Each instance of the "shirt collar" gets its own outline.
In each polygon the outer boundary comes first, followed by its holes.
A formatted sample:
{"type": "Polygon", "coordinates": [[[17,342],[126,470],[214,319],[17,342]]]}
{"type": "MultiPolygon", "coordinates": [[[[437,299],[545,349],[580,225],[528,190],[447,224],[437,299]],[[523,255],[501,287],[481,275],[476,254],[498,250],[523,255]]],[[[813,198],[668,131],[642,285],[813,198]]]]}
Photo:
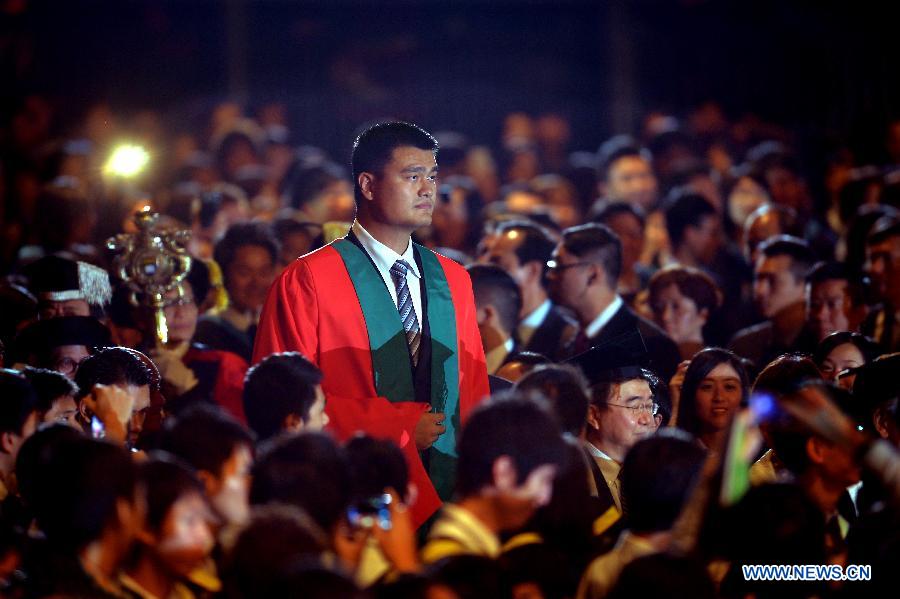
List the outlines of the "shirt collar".
{"type": "Polygon", "coordinates": [[[551,308],[552,304],[550,300],[546,299],[544,302],[529,314],[523,318],[519,327],[537,328],[546,318],[551,308]]]}
{"type": "Polygon", "coordinates": [[[590,339],[597,335],[621,307],[624,303],[621,297],[617,294],[612,301],[584,330],[586,337],[590,339]]]}
{"type": "Polygon", "coordinates": [[[412,241],[410,240],[403,254],[399,254],[392,249],[376,239],[356,220],[352,225],[352,229],[357,238],[380,270],[389,272],[394,263],[398,260],[405,260],[409,266],[409,272],[418,278],[422,278],[415,260],[412,241]]]}

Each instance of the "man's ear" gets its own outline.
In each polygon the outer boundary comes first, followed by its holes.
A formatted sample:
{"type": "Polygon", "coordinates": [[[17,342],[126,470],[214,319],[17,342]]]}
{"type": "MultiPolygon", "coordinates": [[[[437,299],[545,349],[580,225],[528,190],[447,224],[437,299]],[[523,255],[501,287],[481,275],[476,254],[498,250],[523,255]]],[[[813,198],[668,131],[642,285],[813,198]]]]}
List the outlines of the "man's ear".
{"type": "Polygon", "coordinates": [[[596,406],[592,404],[588,406],[587,420],[587,424],[591,429],[598,430],[600,426],[601,413],[601,409],[596,406]]]}
{"type": "Polygon", "coordinates": [[[363,172],[358,175],[357,182],[363,196],[366,200],[372,200],[374,196],[374,191],[373,189],[375,181],[375,177],[373,173],[369,172],[363,172]]]}
{"type": "Polygon", "coordinates": [[[884,406],[879,406],[875,411],[872,417],[874,427],[881,438],[890,439],[889,415],[884,406]]]}
{"type": "Polygon", "coordinates": [[[487,304],[477,308],[476,311],[476,323],[480,326],[489,323],[493,318],[496,313],[493,304],[487,304]]]}
{"type": "Polygon", "coordinates": [[[12,453],[15,447],[16,442],[14,438],[16,436],[14,433],[6,431],[7,432],[0,433],[0,451],[10,454],[12,453]]]}
{"type": "Polygon", "coordinates": [[[825,449],[826,450],[825,442],[816,436],[811,436],[806,443],[806,453],[809,460],[815,464],[821,464],[826,461],[825,449]]]}
{"type": "Polygon", "coordinates": [[[536,260],[533,260],[526,263],[523,267],[526,273],[526,280],[530,282],[535,281],[539,283],[542,281],[545,265],[536,260]]]}
{"type": "Polygon", "coordinates": [[[197,478],[201,481],[204,487],[205,494],[207,498],[211,498],[218,494],[221,488],[221,483],[218,478],[208,471],[207,470],[199,469],[196,473],[197,478]]]}
{"type": "Polygon", "coordinates": [[[500,491],[504,492],[514,490],[517,486],[517,472],[512,457],[503,455],[495,459],[492,466],[493,486],[500,491]]]}
{"type": "Polygon", "coordinates": [[[295,433],[303,430],[305,426],[304,420],[296,413],[287,414],[281,424],[282,431],[295,433]]]}

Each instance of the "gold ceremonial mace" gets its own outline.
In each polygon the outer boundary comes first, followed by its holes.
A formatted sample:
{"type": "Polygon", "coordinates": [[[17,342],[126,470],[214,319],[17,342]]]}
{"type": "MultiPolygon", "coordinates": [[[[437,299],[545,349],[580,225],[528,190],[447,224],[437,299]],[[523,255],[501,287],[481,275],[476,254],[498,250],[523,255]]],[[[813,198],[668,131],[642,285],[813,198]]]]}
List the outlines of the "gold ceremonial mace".
{"type": "Polygon", "coordinates": [[[181,283],[188,273],[192,260],[185,247],[190,237],[190,230],[163,230],[158,227],[159,215],[148,207],[135,214],[134,219],[138,232],[133,234],[120,234],[107,240],[107,247],[118,254],[114,261],[115,271],[131,290],[130,302],[136,306],[144,305],[154,311],[156,337],[161,345],[168,343],[168,329],[164,311],[166,294],[174,289],[181,298],[184,293],[181,283]]]}

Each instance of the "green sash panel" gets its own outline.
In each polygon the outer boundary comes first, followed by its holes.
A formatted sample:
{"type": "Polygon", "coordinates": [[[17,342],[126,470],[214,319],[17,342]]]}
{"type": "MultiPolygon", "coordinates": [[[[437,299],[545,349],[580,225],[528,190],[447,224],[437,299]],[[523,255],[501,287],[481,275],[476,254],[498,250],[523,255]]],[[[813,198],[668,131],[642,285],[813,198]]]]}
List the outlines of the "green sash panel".
{"type": "MultiPolygon", "coordinates": [[[[455,312],[447,279],[437,257],[429,250],[416,244],[415,250],[421,261],[427,301],[427,311],[431,350],[431,406],[434,411],[444,413],[446,431],[428,452],[429,473],[441,499],[450,500],[455,480],[456,454],[455,444],[459,423],[459,380],[455,312]]],[[[382,278],[363,250],[350,241],[342,239],[331,244],[341,255],[355,289],[367,328],[377,393],[392,402],[415,401],[412,368],[406,338],[397,308],[382,278]]]]}

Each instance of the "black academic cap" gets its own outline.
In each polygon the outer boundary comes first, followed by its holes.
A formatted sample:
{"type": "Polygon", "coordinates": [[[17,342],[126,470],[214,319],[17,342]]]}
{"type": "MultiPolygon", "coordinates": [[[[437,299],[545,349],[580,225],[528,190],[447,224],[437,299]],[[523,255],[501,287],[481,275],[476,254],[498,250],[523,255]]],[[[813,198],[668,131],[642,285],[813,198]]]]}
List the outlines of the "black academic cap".
{"type": "Polygon", "coordinates": [[[15,344],[17,354],[20,359],[24,359],[31,355],[42,354],[54,348],[66,345],[82,345],[90,348],[111,346],[111,339],[109,330],[95,318],[86,316],[67,316],[35,321],[22,330],[16,339],[15,344]]]}
{"type": "Polygon", "coordinates": [[[603,382],[646,378],[649,364],[649,356],[643,339],[638,330],[634,329],[613,338],[567,360],[567,362],[579,367],[592,385],[603,382]]]}
{"type": "Polygon", "coordinates": [[[900,397],[900,378],[898,374],[900,370],[900,352],[882,356],[854,370],[856,374],[852,391],[854,402],[869,415],[883,402],[900,397]]]}
{"type": "Polygon", "coordinates": [[[92,305],[102,305],[108,303],[112,294],[108,273],[101,268],[85,262],[72,260],[51,254],[34,262],[24,269],[24,273],[29,280],[29,287],[39,300],[62,301],[81,299],[92,305]]]}

